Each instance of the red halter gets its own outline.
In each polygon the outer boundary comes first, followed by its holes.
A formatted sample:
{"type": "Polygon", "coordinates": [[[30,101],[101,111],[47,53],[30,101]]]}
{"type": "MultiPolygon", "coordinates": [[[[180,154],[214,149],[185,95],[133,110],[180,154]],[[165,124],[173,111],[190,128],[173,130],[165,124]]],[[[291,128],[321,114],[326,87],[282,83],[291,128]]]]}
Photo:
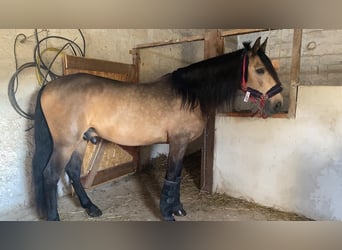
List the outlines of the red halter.
{"type": "Polygon", "coordinates": [[[245,53],[243,57],[242,73],[242,77],[241,88],[244,93],[246,93],[244,98],[244,102],[248,102],[250,98],[252,102],[253,103],[258,105],[258,110],[251,116],[255,116],[258,112],[260,112],[260,116],[264,118],[268,118],[264,111],[264,107],[267,100],[268,99],[281,92],[283,88],[282,87],[280,82],[278,83],[270,89],[264,94],[257,90],[249,87],[247,86],[247,82],[245,78],[245,74],[247,66],[246,57],[247,57],[247,53],[245,53]]]}

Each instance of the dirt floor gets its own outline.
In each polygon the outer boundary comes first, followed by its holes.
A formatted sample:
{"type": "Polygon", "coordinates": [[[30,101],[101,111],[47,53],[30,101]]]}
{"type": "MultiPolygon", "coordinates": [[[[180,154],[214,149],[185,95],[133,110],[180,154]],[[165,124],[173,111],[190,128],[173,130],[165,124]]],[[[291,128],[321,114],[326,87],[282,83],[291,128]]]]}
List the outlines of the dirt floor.
{"type": "MultiPolygon", "coordinates": [[[[103,211],[103,216],[96,218],[88,217],[86,213],[80,206],[76,197],[67,196],[59,198],[59,210],[61,220],[66,221],[160,221],[159,204],[159,197],[164,176],[166,169],[166,156],[160,156],[153,161],[150,167],[140,173],[125,176],[111,182],[87,191],[93,202],[103,211]]],[[[310,219],[291,213],[287,213],[242,200],[233,198],[223,194],[211,194],[199,191],[200,175],[200,153],[195,153],[185,158],[184,163],[183,179],[181,187],[181,199],[184,207],[187,212],[187,216],[183,217],[177,217],[177,221],[276,221],[285,221],[308,220],[310,219]]],[[[28,211],[15,212],[7,215],[6,220],[38,220],[33,212],[28,211]]]]}

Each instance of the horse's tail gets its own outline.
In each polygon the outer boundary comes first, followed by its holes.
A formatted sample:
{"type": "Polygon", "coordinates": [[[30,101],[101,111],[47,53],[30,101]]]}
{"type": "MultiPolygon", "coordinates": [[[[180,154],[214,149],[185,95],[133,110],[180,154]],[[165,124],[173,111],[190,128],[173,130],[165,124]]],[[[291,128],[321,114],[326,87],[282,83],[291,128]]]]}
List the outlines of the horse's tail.
{"type": "Polygon", "coordinates": [[[35,199],[36,204],[39,217],[40,216],[46,216],[46,202],[44,193],[43,172],[50,158],[52,152],[53,144],[52,138],[49,130],[48,125],[41,107],[41,95],[44,88],[41,88],[38,94],[37,98],[35,111],[34,118],[34,130],[35,150],[32,162],[33,184],[34,185],[35,199]]]}

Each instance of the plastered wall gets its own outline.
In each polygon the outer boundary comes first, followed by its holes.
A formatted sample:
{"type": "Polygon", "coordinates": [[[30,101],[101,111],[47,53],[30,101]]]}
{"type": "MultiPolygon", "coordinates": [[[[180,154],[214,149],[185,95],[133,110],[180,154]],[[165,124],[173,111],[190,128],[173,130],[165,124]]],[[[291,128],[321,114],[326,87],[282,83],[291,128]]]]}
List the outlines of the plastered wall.
{"type": "Polygon", "coordinates": [[[214,174],[214,190],[223,193],[253,201],[264,205],[298,213],[317,220],[342,220],[342,214],[342,119],[342,86],[300,86],[298,93],[297,113],[295,119],[281,118],[271,118],[267,119],[255,118],[227,117],[219,114],[216,119],[214,174]]]}

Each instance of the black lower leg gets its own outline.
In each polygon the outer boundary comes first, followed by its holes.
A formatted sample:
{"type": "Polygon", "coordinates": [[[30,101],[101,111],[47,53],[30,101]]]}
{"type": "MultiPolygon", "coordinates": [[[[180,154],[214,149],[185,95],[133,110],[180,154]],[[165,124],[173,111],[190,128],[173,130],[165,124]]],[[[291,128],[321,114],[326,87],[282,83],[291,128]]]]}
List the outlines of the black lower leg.
{"type": "Polygon", "coordinates": [[[176,180],[177,185],[176,190],[175,198],[175,202],[173,210],[174,215],[179,216],[184,216],[186,215],[186,211],[184,210],[183,205],[180,200],[180,187],[182,178],[181,177],[177,177],[176,180]]]}
{"type": "Polygon", "coordinates": [[[160,203],[160,209],[164,220],[169,221],[173,221],[175,220],[173,216],[173,215],[180,216],[185,216],[186,212],[183,207],[182,203],[180,201],[180,189],[181,177],[177,178],[176,177],[176,181],[170,181],[165,179],[161,194],[160,203]]]}
{"type": "Polygon", "coordinates": [[[88,196],[85,191],[80,181],[80,174],[81,170],[82,160],[81,156],[76,152],[74,152],[66,168],[66,171],[70,179],[74,189],[79,199],[81,206],[85,209],[89,216],[93,217],[97,217],[102,215],[102,211],[94,204],[93,204],[88,196]]]}
{"type": "Polygon", "coordinates": [[[50,164],[46,168],[43,173],[44,179],[44,192],[46,204],[47,218],[48,221],[58,221],[60,220],[57,208],[57,185],[59,178],[59,177],[50,164]]]}
{"type": "Polygon", "coordinates": [[[186,144],[170,144],[170,150],[168,160],[168,168],[162,190],[160,202],[160,208],[162,216],[163,216],[164,220],[171,221],[175,220],[173,215],[180,216],[185,216],[186,212],[183,208],[183,206],[180,200],[180,188],[181,180],[182,162],[186,147],[186,144]]]}
{"type": "MultiPolygon", "coordinates": [[[[59,215],[57,209],[57,186],[56,184],[56,188],[52,187],[48,188],[51,190],[45,192],[45,194],[47,198],[47,202],[46,206],[47,210],[47,220],[50,221],[58,221],[60,220],[59,215]]],[[[48,185],[45,185],[45,187],[48,187],[48,185]]]]}

